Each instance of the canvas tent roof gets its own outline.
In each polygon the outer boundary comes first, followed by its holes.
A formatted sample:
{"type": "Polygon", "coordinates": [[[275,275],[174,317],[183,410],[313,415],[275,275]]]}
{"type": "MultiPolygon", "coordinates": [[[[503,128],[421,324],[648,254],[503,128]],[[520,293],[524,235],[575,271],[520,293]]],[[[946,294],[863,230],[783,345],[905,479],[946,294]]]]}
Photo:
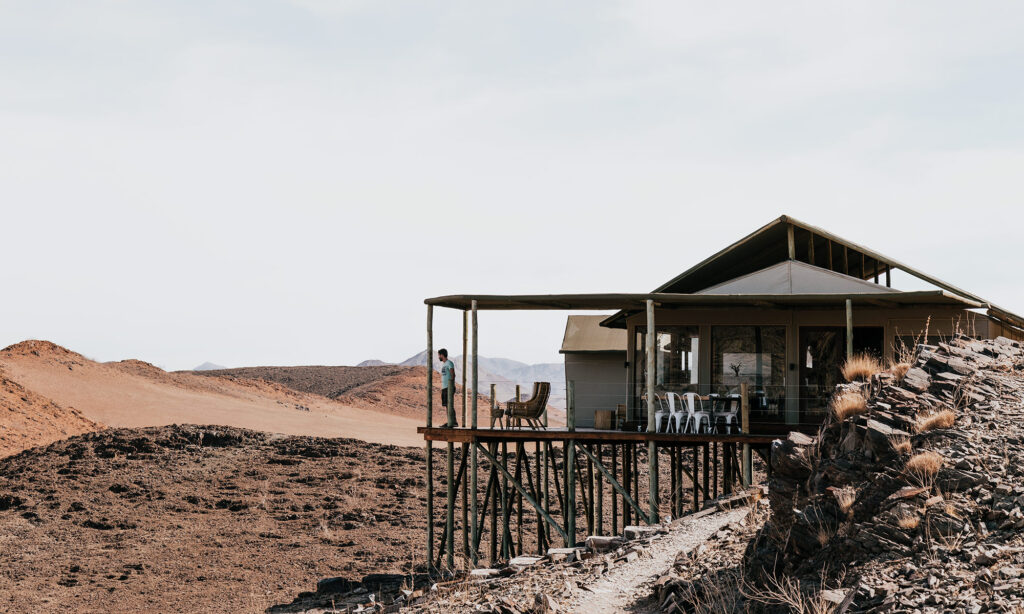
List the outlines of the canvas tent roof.
{"type": "Polygon", "coordinates": [[[882,285],[864,281],[797,261],[788,260],[755,272],[745,275],[699,291],[697,294],[827,294],[885,294],[899,291],[882,285]]]}
{"type": "Polygon", "coordinates": [[[567,319],[566,327],[560,353],[584,353],[627,352],[626,330],[603,327],[599,325],[605,316],[597,315],[570,315],[567,319]]]}
{"type": "MultiPolygon", "coordinates": [[[[842,271],[842,275],[864,280],[871,279],[891,269],[901,270],[948,293],[968,299],[987,309],[990,316],[1018,328],[1024,328],[1024,318],[995,305],[984,299],[889,257],[789,216],[783,215],[682,273],[656,289],[653,293],[696,293],[790,260],[795,260],[827,270],[842,271]],[[794,252],[790,259],[789,234],[792,233],[794,252]]],[[[602,322],[604,326],[622,326],[626,312],[620,312],[602,322]]]]}

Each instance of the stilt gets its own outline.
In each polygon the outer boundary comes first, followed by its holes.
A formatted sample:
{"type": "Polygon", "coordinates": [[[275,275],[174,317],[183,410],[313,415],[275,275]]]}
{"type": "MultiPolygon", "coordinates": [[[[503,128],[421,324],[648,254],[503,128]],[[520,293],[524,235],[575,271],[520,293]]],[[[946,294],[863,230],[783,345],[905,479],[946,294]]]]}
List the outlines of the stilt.
{"type": "Polygon", "coordinates": [[[713,474],[712,478],[713,490],[713,494],[714,498],[718,499],[719,477],[719,447],[717,442],[712,444],[713,448],[712,452],[713,464],[713,474]]]}
{"type": "MultiPolygon", "coordinates": [[[[550,513],[547,500],[546,484],[542,484],[542,447],[540,442],[537,442],[535,451],[536,471],[536,494],[535,496],[542,508],[550,513]]],[[[538,527],[537,554],[544,554],[548,535],[546,526],[539,512],[537,516],[538,527]]]]}
{"type": "MultiPolygon", "coordinates": [[[[565,442],[563,471],[565,476],[565,506],[563,510],[565,524],[566,542],[566,547],[574,547],[576,540],[576,495],[575,472],[576,459],[575,440],[570,438],[565,442]]],[[[570,380],[567,384],[567,429],[571,434],[576,430],[575,414],[574,381],[570,380]]]]}
{"type": "MultiPolygon", "coordinates": [[[[587,455],[587,535],[593,535],[597,534],[597,519],[595,515],[597,511],[597,506],[594,500],[594,464],[587,455]]],[[[588,443],[587,448],[593,455],[595,447],[588,443]]]]}
{"type": "MultiPolygon", "coordinates": [[[[630,490],[633,486],[633,466],[630,460],[630,444],[624,442],[623,447],[623,488],[628,492],[633,492],[630,490]]],[[[629,527],[632,523],[633,515],[629,505],[626,501],[626,497],[623,497],[623,528],[629,527]]]]}
{"type": "MultiPolygon", "coordinates": [[[[462,497],[461,504],[461,521],[463,541],[462,550],[464,561],[468,562],[471,561],[470,548],[470,533],[469,520],[468,497],[468,478],[461,480],[461,493],[462,497]]],[[[469,443],[464,443],[461,447],[461,466],[465,467],[467,463],[469,455],[469,443]]]]}
{"type": "MultiPolygon", "coordinates": [[[[427,573],[433,573],[434,531],[433,481],[433,465],[432,442],[427,440],[426,450],[427,514],[428,518],[427,529],[427,573]]],[[[427,427],[432,427],[433,377],[432,361],[433,357],[433,342],[432,325],[433,305],[427,305],[427,354],[426,358],[427,374],[427,410],[426,423],[427,427]]]]}
{"type": "Polygon", "coordinates": [[[703,449],[703,490],[706,498],[708,497],[709,489],[709,460],[710,452],[708,443],[704,443],[702,447],[703,449]]]}
{"type": "MultiPolygon", "coordinates": [[[[499,536],[498,527],[498,506],[499,492],[498,494],[499,483],[497,477],[498,471],[496,465],[492,463],[490,480],[493,485],[494,492],[491,501],[491,539],[489,545],[490,549],[489,554],[489,560],[492,567],[496,566],[498,561],[498,540],[499,536]]],[[[498,449],[496,442],[490,444],[490,454],[496,457],[498,449]]]]}
{"type": "MultiPolygon", "coordinates": [[[[594,476],[596,481],[595,486],[595,503],[596,511],[595,534],[600,536],[604,534],[603,501],[603,483],[601,474],[598,472],[594,476]]],[[[596,447],[598,462],[603,465],[603,456],[602,447],[599,443],[596,447]]]]}
{"type": "Polygon", "coordinates": [[[698,449],[695,445],[692,449],[693,463],[693,469],[691,477],[693,484],[693,511],[695,512],[699,511],[700,507],[699,483],[697,476],[699,475],[698,466],[698,449]]]}
{"type": "MultiPolygon", "coordinates": [[[[611,535],[618,535],[618,493],[612,492],[611,502],[612,506],[611,515],[611,535]]],[[[613,479],[619,480],[619,476],[617,472],[617,445],[613,443],[610,447],[613,479]]]]}
{"type": "Polygon", "coordinates": [[[678,472],[676,464],[677,458],[677,446],[670,446],[668,449],[669,453],[670,469],[670,488],[669,503],[672,517],[675,518],[678,516],[678,489],[679,487],[678,472]]]}
{"type": "MultiPolygon", "coordinates": [[[[646,322],[647,326],[646,335],[646,387],[648,411],[647,431],[651,433],[655,432],[655,407],[655,312],[653,300],[646,300],[646,322]]],[[[652,525],[658,522],[659,509],[657,445],[653,440],[648,440],[649,487],[649,521],[652,525]]]]}
{"type": "Polygon", "coordinates": [[[504,471],[501,472],[501,505],[502,509],[501,528],[501,556],[502,560],[508,560],[509,554],[510,539],[508,534],[509,530],[510,513],[508,497],[507,468],[507,443],[502,442],[500,463],[504,471]]]}

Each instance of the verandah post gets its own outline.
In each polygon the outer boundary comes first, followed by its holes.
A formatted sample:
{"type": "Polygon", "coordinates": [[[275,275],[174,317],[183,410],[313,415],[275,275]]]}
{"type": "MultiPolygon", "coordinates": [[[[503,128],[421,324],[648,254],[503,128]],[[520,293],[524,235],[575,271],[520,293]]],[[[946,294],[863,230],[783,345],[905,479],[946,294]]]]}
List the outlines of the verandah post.
{"type": "MultiPolygon", "coordinates": [[[[426,444],[426,471],[427,501],[427,559],[428,573],[433,571],[434,521],[433,496],[433,474],[432,441],[428,440],[426,444]]],[[[427,354],[426,358],[427,374],[427,407],[426,424],[428,428],[432,427],[433,377],[432,359],[433,353],[433,334],[432,327],[433,305],[427,305],[427,354]]]]}
{"type": "MultiPolygon", "coordinates": [[[[746,381],[740,384],[741,404],[741,423],[743,435],[749,434],[749,416],[750,412],[749,385],[746,381]]],[[[742,449],[742,464],[741,483],[744,488],[749,487],[752,481],[752,460],[750,444],[744,443],[742,449]]]]}
{"type": "MultiPolygon", "coordinates": [[[[648,414],[647,432],[655,433],[655,398],[654,394],[655,382],[655,333],[654,302],[648,299],[646,303],[647,319],[646,364],[646,379],[648,414]]],[[[658,473],[657,448],[654,440],[648,440],[649,479],[649,522],[655,525],[658,521],[658,473]]]]}
{"type": "Polygon", "coordinates": [[[575,412],[574,381],[570,379],[567,383],[567,429],[570,435],[565,444],[563,470],[565,478],[565,504],[564,515],[567,536],[566,547],[575,547],[576,533],[576,499],[575,468],[576,460],[575,439],[570,438],[575,431],[575,412]]]}
{"type": "Polygon", "coordinates": [[[846,299],[845,303],[846,311],[846,356],[848,360],[853,357],[853,322],[852,299],[846,299]]]}
{"type": "MultiPolygon", "coordinates": [[[[470,485],[471,511],[473,525],[472,530],[472,542],[474,546],[471,553],[471,560],[474,567],[478,564],[478,552],[475,544],[479,544],[480,534],[480,525],[477,512],[478,500],[478,454],[476,445],[471,445],[470,485]]],[[[476,430],[478,425],[478,411],[477,376],[476,361],[474,357],[472,384],[472,394],[470,423],[471,429],[476,430]]],[[[473,352],[475,358],[477,342],[477,303],[474,299],[471,304],[471,319],[473,352]]],[[[464,337],[463,366],[463,400],[464,420],[463,425],[465,426],[465,408],[466,387],[465,383],[466,371],[465,367],[466,359],[465,334],[464,337]]],[[[466,315],[464,311],[464,324],[466,315]]],[[[476,441],[474,436],[473,443],[476,441]]]]}

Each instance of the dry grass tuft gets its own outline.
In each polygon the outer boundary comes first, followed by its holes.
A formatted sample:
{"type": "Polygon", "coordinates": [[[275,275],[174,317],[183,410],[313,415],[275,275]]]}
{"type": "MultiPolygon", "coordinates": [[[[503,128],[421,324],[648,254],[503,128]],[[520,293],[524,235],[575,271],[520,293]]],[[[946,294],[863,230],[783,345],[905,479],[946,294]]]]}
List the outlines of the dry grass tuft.
{"type": "Polygon", "coordinates": [[[912,444],[910,438],[904,435],[893,435],[888,438],[888,440],[893,450],[899,454],[904,455],[910,455],[912,452],[912,444]]]}
{"type": "Polygon", "coordinates": [[[913,456],[906,462],[906,469],[909,476],[922,487],[930,488],[934,481],[935,477],[944,464],[944,457],[939,453],[932,451],[924,451],[913,456]]]}
{"type": "Polygon", "coordinates": [[[847,359],[842,368],[842,374],[847,382],[862,381],[866,381],[873,375],[884,370],[882,365],[876,358],[869,354],[862,353],[853,356],[847,359]]]}
{"type": "Polygon", "coordinates": [[[834,492],[835,494],[840,511],[845,515],[849,516],[849,515],[856,500],[856,490],[852,487],[848,486],[834,492]]]}
{"type": "Polygon", "coordinates": [[[911,513],[903,513],[896,519],[899,527],[905,530],[914,530],[920,525],[920,518],[917,514],[911,513]]]}
{"type": "Polygon", "coordinates": [[[889,369],[895,378],[897,382],[902,381],[904,377],[911,367],[911,364],[906,362],[901,362],[893,365],[889,369]]]}
{"type": "Polygon", "coordinates": [[[835,416],[838,421],[843,421],[849,418],[864,414],[867,410],[867,401],[863,395],[853,392],[846,392],[833,397],[831,404],[831,408],[835,416]]]}
{"type": "Polygon", "coordinates": [[[916,430],[921,433],[930,431],[939,428],[949,428],[953,426],[955,422],[956,416],[953,411],[947,409],[939,412],[919,417],[916,422],[916,430]]]}

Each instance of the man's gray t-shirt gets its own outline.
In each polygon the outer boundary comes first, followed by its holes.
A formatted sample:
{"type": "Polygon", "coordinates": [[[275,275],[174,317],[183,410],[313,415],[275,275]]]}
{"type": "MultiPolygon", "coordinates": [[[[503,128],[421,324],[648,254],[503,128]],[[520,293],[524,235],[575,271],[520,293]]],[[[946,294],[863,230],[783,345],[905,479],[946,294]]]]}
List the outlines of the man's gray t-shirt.
{"type": "Polygon", "coordinates": [[[450,383],[454,381],[454,364],[450,359],[445,361],[441,368],[442,380],[442,388],[447,389],[450,383]]]}

